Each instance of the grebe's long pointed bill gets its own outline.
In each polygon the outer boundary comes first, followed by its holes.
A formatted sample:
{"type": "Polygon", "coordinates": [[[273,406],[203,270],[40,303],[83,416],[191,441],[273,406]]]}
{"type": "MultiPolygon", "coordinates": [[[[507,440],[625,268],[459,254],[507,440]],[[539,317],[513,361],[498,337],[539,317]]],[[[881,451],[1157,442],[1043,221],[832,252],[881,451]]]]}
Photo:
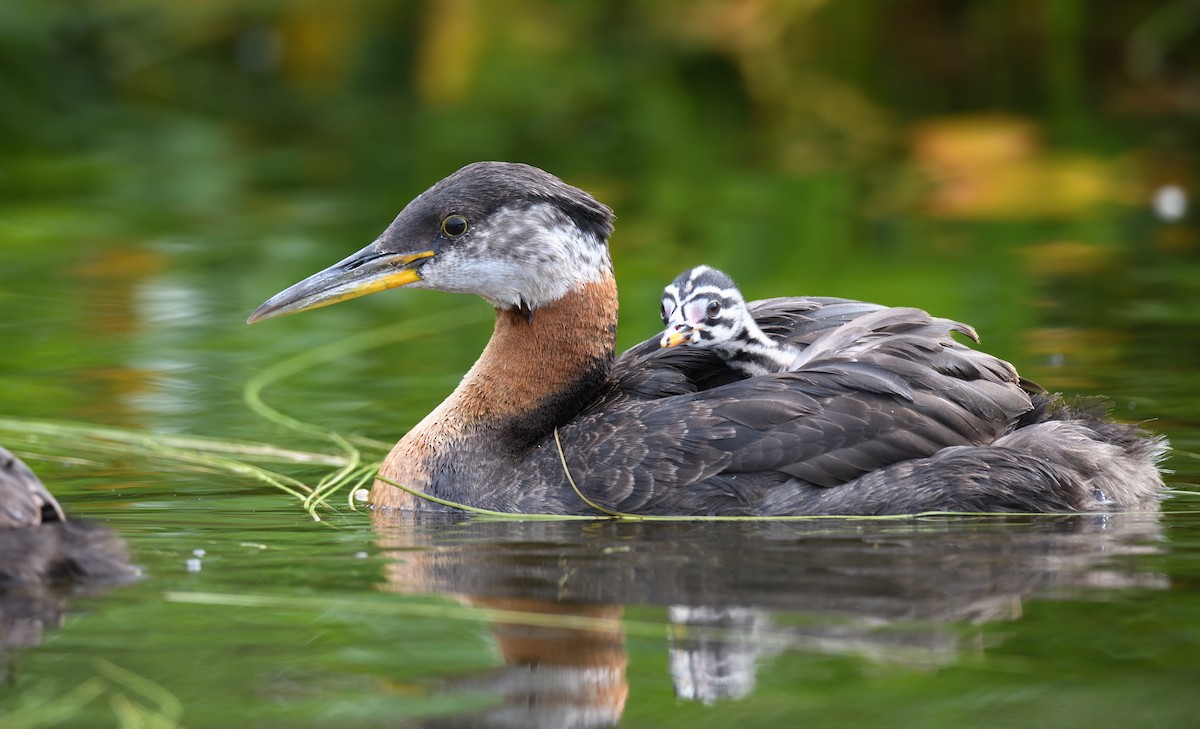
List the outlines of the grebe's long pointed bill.
{"type": "Polygon", "coordinates": [[[246,321],[250,324],[267,319],[326,306],[380,291],[403,286],[422,280],[419,270],[422,263],[436,254],[434,249],[403,253],[380,251],[379,240],[356,253],[276,294],[257,308],[246,321]]]}

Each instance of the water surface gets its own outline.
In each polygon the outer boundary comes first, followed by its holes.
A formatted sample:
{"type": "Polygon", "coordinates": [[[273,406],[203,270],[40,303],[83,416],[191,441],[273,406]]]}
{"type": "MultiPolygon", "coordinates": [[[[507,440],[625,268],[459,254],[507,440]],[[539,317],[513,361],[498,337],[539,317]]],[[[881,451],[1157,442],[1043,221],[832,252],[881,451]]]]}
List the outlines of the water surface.
{"type": "Polygon", "coordinates": [[[1200,389],[1196,385],[1200,242],[1193,212],[1173,217],[1152,203],[1171,184],[1194,198],[1196,117],[1175,63],[1195,51],[1164,44],[1159,67],[1115,68],[1115,60],[1175,37],[1147,18],[1186,3],[1128,3],[1146,15],[1088,14],[1083,3],[1059,3],[1031,22],[1006,2],[951,6],[841,2],[781,17],[783,3],[748,21],[720,2],[681,25],[668,2],[604,13],[577,2],[550,19],[543,3],[516,3],[500,18],[469,2],[444,24],[365,2],[332,19],[308,2],[251,15],[130,3],[82,14],[11,3],[0,60],[10,58],[0,106],[0,442],[28,460],[73,515],[103,524],[124,540],[142,577],[129,585],[5,590],[0,608],[0,726],[336,726],[1191,727],[1200,711],[1200,498],[1200,389]],[[313,487],[347,459],[333,432],[372,462],[453,389],[489,337],[491,312],[480,300],[418,291],[395,291],[247,328],[244,317],[271,294],[367,244],[410,197],[465,162],[491,158],[532,161],[586,188],[618,210],[613,252],[621,297],[621,348],[656,334],[660,287],[699,262],[730,270],[751,298],[807,293],[916,306],[975,325],[987,347],[1051,390],[1109,397],[1115,414],[1169,436],[1172,497],[1159,508],[1128,514],[707,523],[386,518],[351,508],[344,488],[312,520],[297,500],[244,467],[248,463],[313,487]]]}
{"type": "MultiPolygon", "coordinates": [[[[827,725],[1189,725],[1196,713],[1198,526],[1194,496],[1183,494],[1146,513],[1071,517],[939,518],[743,523],[518,522],[438,518],[387,519],[346,508],[345,493],[314,523],[293,498],[243,476],[144,452],[75,454],[46,435],[21,434],[18,421],[5,438],[51,484],[71,513],[104,523],[125,539],[144,577],[133,584],[87,594],[41,596],[38,636],[7,649],[3,707],[28,725],[103,726],[143,714],[192,726],[357,724],[554,726],[727,725],[753,715],[760,726],[827,725]]],[[[329,441],[266,421],[241,401],[243,387],[254,375],[314,346],[377,331],[378,342],[269,384],[263,398],[289,415],[380,443],[362,450],[371,459],[451,388],[489,332],[486,304],[404,291],[247,329],[240,321],[260,298],[326,262],[340,241],[325,240],[293,261],[271,246],[252,255],[267,262],[246,267],[244,245],[157,241],[99,247],[70,262],[51,256],[9,256],[3,281],[9,296],[6,407],[15,416],[234,438],[338,456],[329,441]]],[[[1045,360],[1030,350],[1009,356],[1033,362],[1038,379],[1115,392],[1119,413],[1151,422],[1176,443],[1173,483],[1186,485],[1195,473],[1188,449],[1196,435],[1189,367],[1169,346],[1126,350],[1117,364],[1045,360]]],[[[295,465],[273,467],[313,483],[331,467],[295,465]]],[[[618,274],[628,289],[656,286],[623,276],[618,248],[618,274]]],[[[28,624],[10,621],[5,631],[28,636],[28,624]]]]}

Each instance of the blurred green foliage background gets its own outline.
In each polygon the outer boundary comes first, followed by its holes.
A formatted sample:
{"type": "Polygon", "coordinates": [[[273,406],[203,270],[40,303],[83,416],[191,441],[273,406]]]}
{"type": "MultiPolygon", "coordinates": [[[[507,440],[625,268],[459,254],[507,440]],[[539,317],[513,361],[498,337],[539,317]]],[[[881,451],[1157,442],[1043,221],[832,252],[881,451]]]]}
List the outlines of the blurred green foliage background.
{"type": "Polygon", "coordinates": [[[147,217],[180,210],[200,216],[227,217],[253,192],[312,186],[367,186],[359,180],[395,180],[390,205],[469,160],[522,159],[589,187],[630,217],[654,211],[624,235],[649,248],[727,249],[730,238],[783,239],[810,255],[858,240],[886,237],[889,218],[916,211],[967,219],[1068,218],[1099,202],[1143,203],[1155,182],[1190,175],[1200,127],[1200,10],[1189,0],[1137,0],[1100,6],[1082,0],[892,0],[722,0],[635,2],[432,0],[421,2],[282,0],[75,0],[9,0],[0,11],[0,143],[5,157],[3,191],[7,203],[53,194],[99,204],[116,199],[138,200],[147,217]],[[989,166],[1004,167],[1026,164],[1003,179],[985,180],[989,166]],[[851,213],[865,213],[866,230],[843,230],[851,213]]]}
{"type": "MultiPolygon", "coordinates": [[[[407,199],[464,163],[480,159],[518,160],[541,166],[597,195],[619,212],[614,254],[622,287],[623,345],[654,332],[659,287],[684,268],[703,262],[729,269],[751,297],[800,293],[833,294],[921,306],[975,323],[990,348],[1033,367],[1066,353],[1087,357],[1165,346],[1200,355],[1200,339],[1175,336],[1199,318],[1196,215],[1165,221],[1150,208],[1156,191],[1168,186],[1193,196],[1200,139],[1200,5],[1192,0],[1132,0],[1103,4],[1081,0],[711,0],[601,1],[370,0],[8,0],[0,6],[0,252],[9,297],[52,264],[84,281],[141,279],[163,271],[203,270],[210,285],[233,278],[235,305],[247,311],[272,292],[370,241],[407,199]]],[[[87,286],[63,285],[63,313],[88,309],[87,286]]],[[[1088,385],[1077,373],[1060,386],[1088,385]]]]}

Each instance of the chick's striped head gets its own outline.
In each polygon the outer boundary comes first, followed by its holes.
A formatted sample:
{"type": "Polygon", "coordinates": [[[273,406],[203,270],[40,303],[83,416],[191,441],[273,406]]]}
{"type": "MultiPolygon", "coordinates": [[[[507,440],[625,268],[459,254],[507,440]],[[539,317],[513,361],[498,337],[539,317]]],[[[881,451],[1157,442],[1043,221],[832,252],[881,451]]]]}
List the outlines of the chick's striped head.
{"type": "Polygon", "coordinates": [[[745,337],[749,315],[744,299],[733,280],[723,272],[706,266],[698,266],[681,274],[665,288],[662,297],[661,317],[666,328],[659,343],[665,348],[687,344],[704,347],[717,347],[745,337]]]}

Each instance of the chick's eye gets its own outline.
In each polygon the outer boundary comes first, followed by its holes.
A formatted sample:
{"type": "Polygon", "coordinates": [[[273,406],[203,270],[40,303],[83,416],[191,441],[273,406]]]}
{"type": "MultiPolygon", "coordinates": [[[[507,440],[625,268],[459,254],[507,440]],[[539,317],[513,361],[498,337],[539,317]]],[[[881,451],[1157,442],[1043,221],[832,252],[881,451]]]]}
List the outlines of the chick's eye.
{"type": "Polygon", "coordinates": [[[450,237],[456,237],[465,233],[467,229],[467,221],[462,215],[454,214],[445,218],[442,222],[441,229],[444,234],[450,237]]]}
{"type": "Polygon", "coordinates": [[[670,315],[673,314],[674,306],[664,300],[661,305],[660,314],[664,324],[668,323],[670,315]]]}
{"type": "Polygon", "coordinates": [[[706,315],[710,320],[718,317],[721,312],[721,306],[720,302],[714,300],[709,302],[706,309],[706,315]]]}

